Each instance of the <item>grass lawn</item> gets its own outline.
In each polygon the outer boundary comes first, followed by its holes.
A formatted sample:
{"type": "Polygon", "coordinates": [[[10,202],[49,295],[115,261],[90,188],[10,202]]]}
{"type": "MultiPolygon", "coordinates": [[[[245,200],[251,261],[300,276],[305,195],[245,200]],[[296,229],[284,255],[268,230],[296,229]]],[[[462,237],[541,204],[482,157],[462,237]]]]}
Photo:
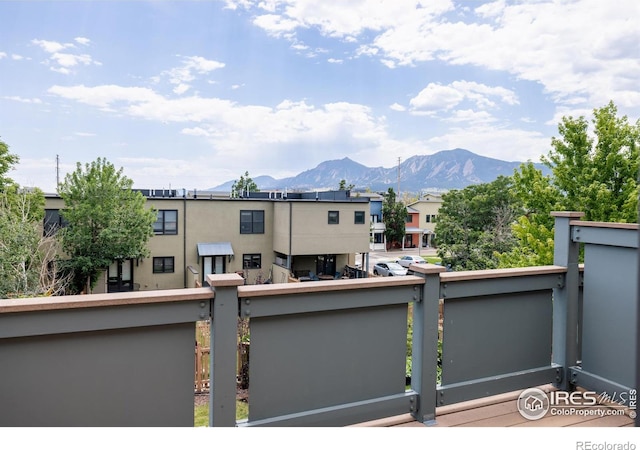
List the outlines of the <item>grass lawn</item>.
{"type": "MultiPolygon", "coordinates": [[[[194,427],[204,427],[208,426],[209,414],[209,408],[208,403],[204,405],[196,406],[194,408],[194,427]]],[[[248,418],[248,403],[241,401],[236,401],[236,420],[242,420],[248,418]]]]}
{"type": "Polygon", "coordinates": [[[427,257],[422,257],[428,262],[434,264],[440,264],[442,260],[441,259],[440,257],[430,256],[425,256],[427,257]]]}

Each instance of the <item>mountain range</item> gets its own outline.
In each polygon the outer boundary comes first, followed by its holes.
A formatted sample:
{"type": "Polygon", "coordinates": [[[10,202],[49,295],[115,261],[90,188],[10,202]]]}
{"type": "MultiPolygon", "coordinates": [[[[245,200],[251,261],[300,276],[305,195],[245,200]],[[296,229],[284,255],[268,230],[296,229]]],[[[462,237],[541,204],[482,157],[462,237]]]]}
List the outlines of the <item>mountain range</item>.
{"type": "MultiPolygon", "coordinates": [[[[458,148],[451,150],[444,150],[431,155],[414,155],[393,168],[369,167],[347,158],[326,161],[293,177],[278,179],[268,176],[251,177],[260,190],[293,190],[338,189],[341,180],[345,180],[347,185],[354,185],[354,190],[367,189],[374,191],[386,191],[390,186],[397,190],[399,184],[402,191],[416,192],[427,191],[443,191],[463,188],[469,185],[494,181],[500,175],[511,176],[522,162],[501,160],[482,156],[467,150],[458,148]]],[[[215,191],[230,191],[235,180],[230,181],[209,189],[215,191]]],[[[546,166],[538,163],[533,164],[545,174],[551,173],[546,166]]]]}

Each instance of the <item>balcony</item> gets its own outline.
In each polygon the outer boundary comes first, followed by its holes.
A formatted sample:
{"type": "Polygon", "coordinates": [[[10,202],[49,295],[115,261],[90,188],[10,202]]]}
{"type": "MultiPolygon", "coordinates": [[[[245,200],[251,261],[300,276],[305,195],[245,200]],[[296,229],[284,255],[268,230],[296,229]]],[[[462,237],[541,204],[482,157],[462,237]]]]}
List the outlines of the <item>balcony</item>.
{"type": "Polygon", "coordinates": [[[516,395],[529,387],[567,394],[554,398],[567,401],[596,391],[611,409],[625,411],[621,421],[601,421],[604,426],[633,424],[636,384],[638,268],[638,225],[582,222],[579,213],[556,213],[555,264],[551,266],[447,273],[438,265],[412,266],[413,274],[403,277],[350,279],[289,284],[245,285],[237,274],[210,275],[208,288],[9,300],[0,300],[0,426],[78,426],[193,427],[195,323],[210,319],[211,377],[209,425],[215,427],[393,425],[402,423],[433,426],[473,425],[474,420],[488,419],[498,412],[518,418],[518,424],[556,426],[546,418],[527,418],[516,411],[516,395]],[[236,421],[238,317],[249,319],[251,343],[249,371],[249,419],[236,421]],[[409,335],[412,358],[410,385],[405,384],[409,335]],[[578,262],[580,247],[584,246],[584,265],[578,262]]]}

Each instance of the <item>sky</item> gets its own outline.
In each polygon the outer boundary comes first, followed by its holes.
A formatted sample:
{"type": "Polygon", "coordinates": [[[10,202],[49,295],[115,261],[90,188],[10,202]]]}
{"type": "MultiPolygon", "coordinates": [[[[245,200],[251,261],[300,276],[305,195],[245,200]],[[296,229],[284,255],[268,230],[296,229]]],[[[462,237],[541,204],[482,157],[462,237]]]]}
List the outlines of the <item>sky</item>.
{"type": "Polygon", "coordinates": [[[511,161],[535,161],[548,153],[562,117],[592,117],[593,110],[614,101],[620,115],[627,115],[632,123],[640,117],[640,3],[636,0],[529,0],[507,1],[399,0],[360,0],[58,1],[0,1],[0,137],[21,160],[8,175],[20,184],[54,192],[56,183],[78,167],[102,157],[121,169],[137,188],[204,190],[240,177],[247,170],[252,178],[266,174],[276,178],[291,177],[324,161],[347,157],[366,166],[390,168],[413,155],[427,155],[452,148],[464,148],[481,155],[511,161]]]}

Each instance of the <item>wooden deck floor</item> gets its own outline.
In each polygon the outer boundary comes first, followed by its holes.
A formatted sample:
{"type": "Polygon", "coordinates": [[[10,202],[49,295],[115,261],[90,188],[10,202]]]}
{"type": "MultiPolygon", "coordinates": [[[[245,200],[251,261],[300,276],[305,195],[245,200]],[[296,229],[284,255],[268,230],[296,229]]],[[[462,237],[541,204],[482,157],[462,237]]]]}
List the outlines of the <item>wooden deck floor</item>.
{"type": "MultiPolygon", "coordinates": [[[[528,420],[519,413],[517,407],[517,399],[522,391],[517,391],[465,402],[443,407],[436,408],[436,423],[432,425],[425,425],[414,420],[409,414],[363,423],[355,426],[394,427],[422,427],[426,426],[441,427],[630,427],[634,426],[634,421],[626,410],[624,415],[611,415],[616,408],[606,406],[586,407],[580,409],[592,411],[590,413],[559,415],[548,414],[540,420],[528,420]],[[595,411],[602,410],[602,414],[595,411]]],[[[553,389],[552,385],[539,387],[547,392],[553,389]]]]}

